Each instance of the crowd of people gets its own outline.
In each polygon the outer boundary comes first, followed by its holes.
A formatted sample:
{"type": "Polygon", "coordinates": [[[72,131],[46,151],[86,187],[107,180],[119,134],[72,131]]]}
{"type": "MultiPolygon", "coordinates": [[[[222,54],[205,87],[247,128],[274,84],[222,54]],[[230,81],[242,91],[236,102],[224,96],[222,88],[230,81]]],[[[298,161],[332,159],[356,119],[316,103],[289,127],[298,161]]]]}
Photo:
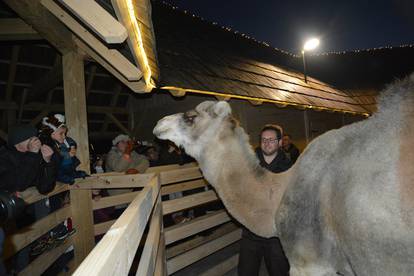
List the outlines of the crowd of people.
{"type": "MultiPolygon", "coordinates": [[[[37,129],[30,125],[22,125],[14,127],[9,130],[7,144],[0,148],[0,192],[7,196],[19,198],[19,193],[32,186],[36,187],[39,193],[46,194],[50,192],[55,188],[56,182],[72,185],[77,178],[84,178],[88,176],[86,172],[78,169],[80,162],[77,156],[78,142],[67,135],[69,130],[65,122],[65,117],[61,114],[53,114],[44,118],[37,129]]],[[[172,164],[185,164],[194,160],[173,144],[169,142],[164,143],[160,141],[152,143],[136,141],[124,133],[113,138],[111,149],[105,154],[96,154],[91,157],[91,173],[119,172],[130,174],[144,173],[149,167],[172,164]]],[[[257,275],[263,256],[269,275],[288,275],[289,265],[278,238],[267,239],[259,237],[243,227],[240,253],[239,270],[239,275],[257,275]]],[[[283,172],[295,163],[299,155],[299,151],[296,146],[292,144],[290,134],[284,134],[280,127],[273,125],[266,125],[262,130],[260,136],[260,145],[256,150],[260,165],[274,173],[283,172]]],[[[47,250],[45,244],[50,244],[51,240],[61,241],[65,239],[77,230],[71,227],[71,219],[67,218],[65,222],[60,224],[31,245],[18,253],[12,265],[13,269],[17,272],[27,265],[31,256],[38,255],[47,250]]],[[[68,194],[64,193],[57,196],[42,200],[25,209],[24,213],[13,224],[18,228],[23,227],[45,216],[67,204],[69,200],[68,194]]],[[[127,206],[116,206],[94,211],[94,218],[96,223],[109,220],[120,215],[127,206]]],[[[115,195],[133,191],[130,189],[93,190],[93,200],[99,200],[104,196],[115,195]]],[[[180,223],[194,218],[194,211],[184,213],[179,212],[172,215],[172,223],[180,223]]],[[[4,239],[4,232],[0,227],[0,255],[4,239]]],[[[181,192],[169,195],[171,199],[183,196],[181,192]]],[[[0,264],[0,276],[6,269],[0,264]]],[[[1,223],[5,225],[6,219],[1,223]]]]}

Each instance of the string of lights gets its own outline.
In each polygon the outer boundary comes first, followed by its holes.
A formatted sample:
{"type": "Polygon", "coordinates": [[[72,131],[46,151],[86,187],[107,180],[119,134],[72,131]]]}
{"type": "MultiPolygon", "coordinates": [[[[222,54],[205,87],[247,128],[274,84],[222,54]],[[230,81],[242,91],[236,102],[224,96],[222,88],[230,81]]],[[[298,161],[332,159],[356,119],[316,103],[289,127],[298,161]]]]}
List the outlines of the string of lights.
{"type": "MultiPolygon", "coordinates": [[[[179,11],[187,15],[191,15],[194,18],[196,18],[202,21],[218,27],[228,32],[232,32],[233,34],[238,35],[243,38],[253,41],[265,47],[268,47],[276,51],[281,52],[290,56],[297,58],[302,58],[302,55],[294,54],[270,45],[269,43],[255,39],[255,38],[248,35],[232,29],[231,27],[221,26],[216,22],[211,22],[206,20],[202,17],[194,14],[190,14],[190,12],[186,10],[181,10],[177,7],[165,1],[162,1],[163,4],[171,8],[171,9],[179,11]]],[[[391,50],[395,48],[413,48],[414,44],[403,44],[396,46],[385,46],[363,49],[350,50],[342,51],[332,51],[321,53],[316,53],[308,55],[310,56],[321,56],[336,55],[340,55],[352,53],[362,53],[374,51],[387,50],[391,50]]]]}

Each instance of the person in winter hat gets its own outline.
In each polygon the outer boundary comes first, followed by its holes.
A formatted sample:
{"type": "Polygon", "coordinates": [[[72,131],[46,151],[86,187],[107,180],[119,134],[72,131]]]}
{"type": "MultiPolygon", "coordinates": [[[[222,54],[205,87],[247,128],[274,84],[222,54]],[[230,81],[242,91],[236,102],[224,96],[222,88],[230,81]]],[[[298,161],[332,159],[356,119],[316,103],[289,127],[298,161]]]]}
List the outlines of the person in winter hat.
{"type": "Polygon", "coordinates": [[[65,117],[61,114],[55,114],[43,118],[40,129],[40,137],[43,142],[48,144],[55,150],[54,158],[59,162],[59,167],[57,177],[57,181],[69,184],[73,184],[75,178],[85,177],[87,173],[76,169],[80,162],[76,155],[77,148],[77,144],[75,140],[66,136],[68,129],[65,123],[65,117]]]}
{"type": "Polygon", "coordinates": [[[48,145],[42,145],[37,136],[37,130],[33,127],[29,125],[21,125],[10,128],[8,135],[8,143],[0,149],[0,190],[12,193],[19,191],[23,191],[30,186],[36,186],[40,193],[45,194],[53,190],[55,186],[56,176],[56,165],[51,159],[53,151],[48,145]]]}

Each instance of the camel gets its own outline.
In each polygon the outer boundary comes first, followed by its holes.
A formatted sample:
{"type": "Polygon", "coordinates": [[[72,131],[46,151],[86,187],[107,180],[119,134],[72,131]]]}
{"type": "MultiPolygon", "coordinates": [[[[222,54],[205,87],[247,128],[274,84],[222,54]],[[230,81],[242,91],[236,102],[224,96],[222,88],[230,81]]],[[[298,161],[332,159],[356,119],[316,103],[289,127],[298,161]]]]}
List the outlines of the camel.
{"type": "Polygon", "coordinates": [[[171,140],[196,159],[205,178],[214,188],[231,215],[250,230],[263,237],[279,236],[291,266],[289,275],[368,275],[413,275],[414,271],[414,74],[405,79],[396,82],[384,91],[379,104],[379,111],[367,119],[326,133],[313,140],[307,147],[294,165],[285,173],[273,174],[260,167],[249,141],[249,137],[233,117],[228,102],[210,101],[200,103],[194,110],[167,116],[159,120],[153,132],[158,138],[171,140]]]}

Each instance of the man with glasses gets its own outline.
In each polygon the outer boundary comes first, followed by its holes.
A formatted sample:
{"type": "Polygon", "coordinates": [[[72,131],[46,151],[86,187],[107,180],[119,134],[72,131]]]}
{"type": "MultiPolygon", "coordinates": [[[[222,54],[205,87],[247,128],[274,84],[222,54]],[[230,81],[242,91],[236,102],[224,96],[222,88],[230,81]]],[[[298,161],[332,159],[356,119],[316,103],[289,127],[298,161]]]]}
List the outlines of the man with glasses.
{"type": "MultiPolygon", "coordinates": [[[[239,276],[252,276],[259,275],[260,265],[263,256],[269,276],[278,275],[289,275],[289,264],[282,247],[280,241],[277,237],[271,238],[264,238],[256,235],[243,227],[239,258],[238,271],[239,276]]],[[[260,146],[256,150],[256,154],[260,162],[261,166],[274,173],[279,173],[288,169],[292,165],[284,153],[279,144],[282,136],[282,130],[280,126],[274,125],[265,125],[260,134],[260,146]]]]}

